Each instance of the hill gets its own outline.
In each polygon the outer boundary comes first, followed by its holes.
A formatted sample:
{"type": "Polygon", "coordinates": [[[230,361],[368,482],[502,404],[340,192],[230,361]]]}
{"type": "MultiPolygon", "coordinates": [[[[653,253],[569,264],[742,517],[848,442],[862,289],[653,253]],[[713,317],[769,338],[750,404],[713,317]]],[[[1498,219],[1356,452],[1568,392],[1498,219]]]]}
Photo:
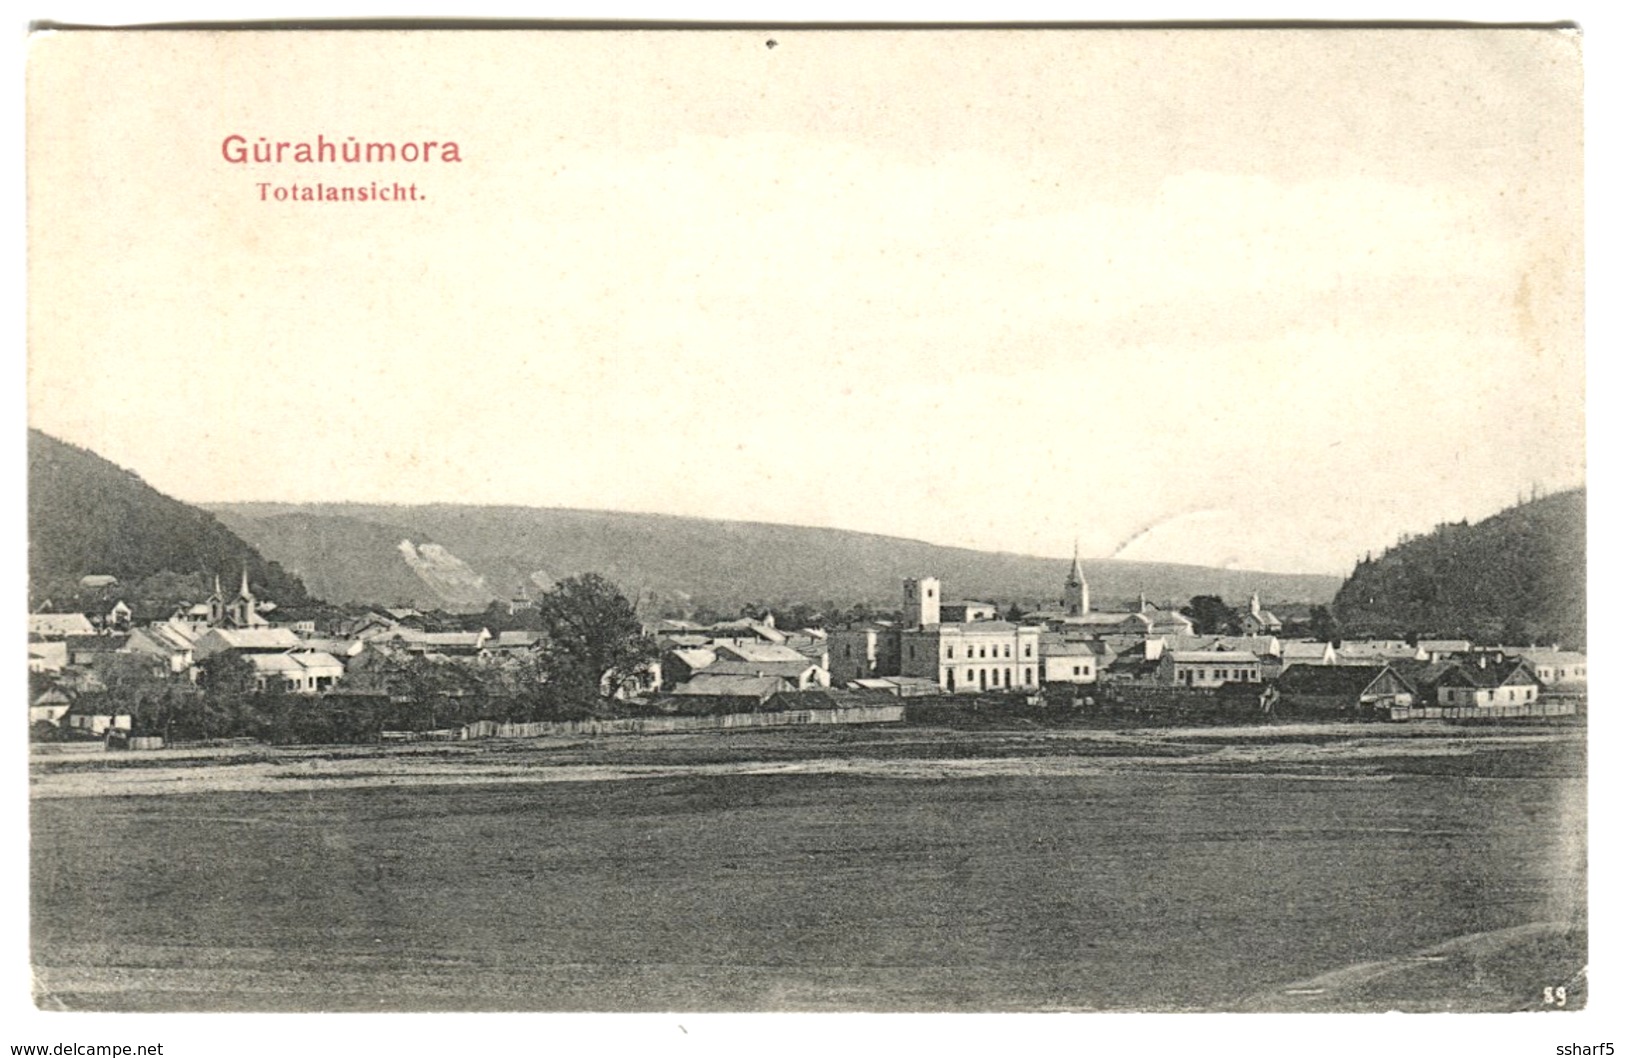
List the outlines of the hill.
{"type": "MultiPolygon", "coordinates": [[[[948,597],[1031,604],[1059,599],[1066,561],[938,546],[918,541],[842,530],[629,513],[521,507],[238,504],[210,508],[244,539],[297,573],[328,600],[471,609],[513,594],[523,583],[532,594],[564,576],[593,570],[671,610],[700,605],[733,611],[747,602],[898,606],[904,576],[940,575],[948,597]]],[[[1195,594],[1217,594],[1238,602],[1257,589],[1266,601],[1326,603],[1338,585],[1335,577],[1274,574],[1169,564],[1101,560],[1083,564],[1098,605],[1144,593],[1155,601],[1182,601],[1195,594]]]]}
{"type": "Polygon", "coordinates": [[[212,514],[159,493],[136,475],[88,451],[30,429],[28,503],[30,594],[64,601],[75,595],[79,578],[94,574],[112,575],[128,586],[168,573],[186,579],[198,574],[219,575],[234,587],[245,564],[256,592],[283,605],[299,605],[310,601],[303,583],[228,529],[212,514]]]}
{"type": "Polygon", "coordinates": [[[1545,496],[1511,508],[1475,524],[1442,524],[1429,534],[1402,542],[1375,559],[1362,560],[1337,594],[1332,608],[1346,634],[1462,636],[1495,643],[1557,642],[1580,649],[1586,641],[1586,494],[1583,488],[1545,496]]]}

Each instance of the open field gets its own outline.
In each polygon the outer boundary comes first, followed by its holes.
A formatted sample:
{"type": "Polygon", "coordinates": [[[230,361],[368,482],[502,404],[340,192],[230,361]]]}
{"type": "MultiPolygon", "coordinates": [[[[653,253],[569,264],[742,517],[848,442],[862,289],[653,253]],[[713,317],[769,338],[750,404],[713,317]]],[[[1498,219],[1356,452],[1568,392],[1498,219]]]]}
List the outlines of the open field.
{"type": "Polygon", "coordinates": [[[1584,736],[1578,730],[1348,727],[1126,731],[793,730],[581,741],[36,757],[33,770],[33,928],[38,1000],[43,1007],[162,1010],[496,1010],[1518,1009],[1538,1006],[1543,986],[1568,985],[1571,1008],[1584,1003],[1584,736]]]}

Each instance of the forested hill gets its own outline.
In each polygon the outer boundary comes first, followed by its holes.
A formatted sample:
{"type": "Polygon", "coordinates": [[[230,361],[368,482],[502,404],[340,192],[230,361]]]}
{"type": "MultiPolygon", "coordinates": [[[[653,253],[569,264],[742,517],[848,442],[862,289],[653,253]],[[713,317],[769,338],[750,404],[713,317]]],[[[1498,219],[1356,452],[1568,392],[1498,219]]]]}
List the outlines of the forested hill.
{"type": "Polygon", "coordinates": [[[1379,557],[1362,561],[1336,595],[1333,607],[1345,635],[1374,634],[1472,637],[1476,641],[1515,644],[1556,641],[1569,648],[1584,649],[1586,625],[1586,496],[1583,488],[1546,496],[1518,505],[1475,524],[1443,524],[1427,535],[1402,542],[1379,557]]]}
{"type": "MultiPolygon", "coordinates": [[[[596,571],[663,610],[681,612],[690,605],[735,613],[744,603],[898,606],[904,576],[939,575],[947,597],[1057,606],[1069,561],[939,546],[923,542],[835,529],[603,511],[450,505],[390,506],[348,504],[296,505],[261,503],[212,507],[235,532],[298,574],[328,602],[407,604],[421,608],[482,609],[493,599],[506,599],[522,585],[535,594],[562,577],[596,571]]],[[[1083,566],[1097,607],[1135,598],[1140,591],[1159,604],[1212,593],[1238,604],[1256,590],[1270,604],[1327,603],[1337,589],[1338,578],[1087,558],[1083,566]]]]}
{"type": "Polygon", "coordinates": [[[269,562],[210,513],[163,495],[133,474],[91,452],[30,429],[28,500],[30,594],[33,599],[70,597],[80,576],[110,574],[129,586],[167,572],[185,578],[221,576],[233,590],[246,563],[255,593],[285,606],[308,602],[305,584],[276,563],[269,562]]]}

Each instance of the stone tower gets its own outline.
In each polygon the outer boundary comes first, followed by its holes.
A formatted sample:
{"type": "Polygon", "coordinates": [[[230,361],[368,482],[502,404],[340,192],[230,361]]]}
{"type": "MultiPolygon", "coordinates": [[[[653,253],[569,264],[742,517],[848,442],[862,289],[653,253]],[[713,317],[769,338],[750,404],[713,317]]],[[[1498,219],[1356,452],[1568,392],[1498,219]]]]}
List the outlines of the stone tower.
{"type": "Polygon", "coordinates": [[[916,579],[912,578],[904,580],[904,595],[903,618],[906,627],[925,627],[939,625],[941,600],[940,581],[933,577],[923,577],[916,579]]]}
{"type": "Polygon", "coordinates": [[[1074,556],[1064,587],[1063,604],[1066,616],[1081,616],[1090,612],[1088,585],[1084,577],[1075,542],[1074,556]]]}

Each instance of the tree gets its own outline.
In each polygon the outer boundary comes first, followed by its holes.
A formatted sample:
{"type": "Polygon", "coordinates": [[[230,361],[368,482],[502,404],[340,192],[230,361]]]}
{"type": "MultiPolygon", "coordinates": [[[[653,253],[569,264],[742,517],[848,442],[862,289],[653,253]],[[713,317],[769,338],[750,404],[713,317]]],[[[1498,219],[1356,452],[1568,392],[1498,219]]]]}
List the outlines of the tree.
{"type": "Polygon", "coordinates": [[[1180,612],[1192,620],[1195,633],[1199,635],[1215,635],[1229,633],[1239,628],[1235,611],[1225,604],[1220,596],[1212,595],[1193,596],[1188,604],[1180,612]]]}
{"type": "Polygon", "coordinates": [[[536,605],[548,637],[545,653],[547,675],[546,692],[554,707],[590,706],[647,670],[657,654],[653,641],[644,635],[633,605],[612,582],[593,572],[562,580],[542,596],[536,605]]]}
{"type": "Polygon", "coordinates": [[[1317,605],[1311,608],[1310,617],[1310,631],[1313,638],[1319,641],[1331,643],[1338,641],[1340,636],[1340,629],[1338,621],[1328,608],[1323,605],[1317,605]]]}

